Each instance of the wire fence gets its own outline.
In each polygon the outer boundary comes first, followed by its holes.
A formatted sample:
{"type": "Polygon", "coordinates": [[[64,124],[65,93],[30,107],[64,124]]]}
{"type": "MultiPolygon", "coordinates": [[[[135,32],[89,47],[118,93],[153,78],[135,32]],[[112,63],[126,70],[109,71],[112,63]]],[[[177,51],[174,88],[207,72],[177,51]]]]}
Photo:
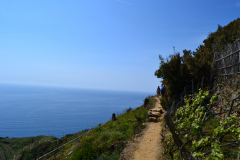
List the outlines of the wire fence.
{"type": "MultiPolygon", "coordinates": [[[[182,106],[182,105],[174,107],[174,102],[172,109],[163,116],[166,122],[166,125],[169,129],[172,135],[174,142],[173,144],[167,143],[169,141],[164,141],[166,147],[164,152],[169,154],[173,156],[173,153],[180,152],[184,160],[190,160],[188,159],[194,160],[193,153],[197,151],[192,148],[188,148],[186,147],[189,140],[185,141],[183,137],[188,131],[189,138],[190,137],[195,137],[192,135],[196,135],[195,140],[198,141],[202,138],[205,138],[206,136],[213,135],[205,128],[203,131],[204,123],[208,122],[212,119],[216,119],[218,121],[222,121],[231,117],[232,114],[236,114],[238,118],[240,113],[239,111],[240,101],[240,90],[238,86],[240,85],[240,77],[235,73],[231,78],[223,82],[221,78],[216,79],[214,87],[209,91],[209,95],[207,95],[206,99],[196,106],[200,105],[205,108],[205,112],[201,118],[201,127],[199,134],[197,135],[193,132],[189,132],[189,128],[185,128],[187,125],[182,129],[176,128],[176,125],[180,123],[177,121],[185,117],[179,117],[179,115],[175,116],[175,109],[178,107],[182,106]],[[211,104],[209,103],[212,96],[217,93],[218,95],[218,100],[211,104]]],[[[240,142],[233,135],[230,139],[229,137],[224,139],[224,143],[223,140],[224,136],[232,133],[224,133],[217,136],[218,137],[213,137],[209,138],[211,142],[218,141],[220,147],[227,146],[230,148],[238,149],[240,142]]],[[[198,147],[198,152],[200,149],[204,156],[205,155],[209,156],[209,154],[213,151],[206,146],[208,145],[203,145],[198,147]]],[[[227,129],[234,125],[240,126],[240,124],[236,121],[223,125],[223,130],[227,129]]],[[[163,129],[161,134],[164,140],[165,138],[166,128],[165,131],[163,129]]],[[[187,96],[191,97],[193,94],[187,94],[183,93],[182,96],[186,97],[187,96]]],[[[181,101],[183,101],[184,97],[181,97],[181,101]]],[[[196,111],[194,109],[193,113],[196,111]]],[[[226,155],[228,153],[223,153],[226,155]]],[[[238,155],[239,158],[239,152],[238,155]]]]}
{"type": "MultiPolygon", "coordinates": [[[[227,78],[230,79],[235,75],[238,74],[240,74],[240,38],[233,43],[229,45],[224,50],[220,52],[215,52],[214,50],[213,69],[216,73],[217,77],[215,79],[218,77],[221,77],[225,79],[227,78]]],[[[169,104],[168,109],[168,113],[172,113],[174,108],[175,109],[176,109],[183,105],[184,101],[184,97],[187,97],[192,96],[197,93],[199,92],[199,89],[200,87],[203,91],[205,87],[203,81],[204,77],[202,77],[202,81],[201,85],[197,84],[198,85],[194,84],[193,79],[192,81],[192,85],[185,86],[184,88],[184,92],[180,95],[178,97],[172,104],[169,104]]]]}
{"type": "MultiPolygon", "coordinates": [[[[222,51],[218,53],[214,52],[213,66],[213,70],[216,71],[217,75],[220,76],[227,77],[231,77],[236,74],[240,74],[240,39],[238,39],[232,44],[227,47],[222,51]]],[[[200,87],[203,91],[204,90],[203,85],[203,80],[201,86],[197,85],[198,86],[194,86],[192,81],[191,90],[192,91],[187,91],[185,86],[184,91],[180,96],[179,99],[175,101],[169,106],[168,107],[168,113],[173,114],[174,111],[178,108],[183,105],[184,101],[184,96],[185,98],[191,96],[192,96],[199,91],[200,87]]],[[[57,150],[74,141],[86,135],[92,131],[92,129],[86,133],[76,138],[45,154],[37,159],[38,160],[42,159],[43,158],[57,150]]],[[[215,92],[217,91],[212,91],[215,92]]]]}
{"type": "Polygon", "coordinates": [[[218,53],[214,51],[213,68],[213,69],[216,73],[219,76],[223,76],[224,78],[228,77],[226,78],[230,77],[235,74],[239,74],[240,72],[240,38],[233,43],[227,47],[222,51],[218,53]]]}
{"type": "Polygon", "coordinates": [[[174,111],[175,110],[182,106],[184,103],[184,98],[192,97],[196,94],[198,94],[200,88],[202,90],[207,89],[204,87],[209,87],[205,84],[204,83],[204,77],[203,75],[201,84],[199,83],[195,84],[195,83],[192,79],[192,84],[190,85],[185,86],[184,88],[184,92],[182,92],[179,96],[178,94],[178,98],[177,98],[172,102],[174,103],[168,104],[168,108],[167,109],[169,114],[172,114],[174,111]]]}
{"type": "Polygon", "coordinates": [[[81,135],[74,139],[64,144],[57,148],[56,148],[53,150],[45,154],[37,159],[38,160],[42,159],[43,158],[57,150],[72,142],[80,138],[81,137],[85,136],[86,135],[92,131],[92,129],[89,130],[89,131],[82,135],[81,135]]]}
{"type": "MultiPolygon", "coordinates": [[[[213,67],[213,71],[215,71],[217,76],[215,79],[218,77],[221,77],[225,79],[227,78],[229,79],[233,77],[234,75],[239,74],[240,74],[240,38],[233,43],[229,45],[223,51],[219,52],[214,51],[213,67]]],[[[168,104],[168,113],[172,113],[174,107],[175,110],[176,109],[183,105],[184,101],[184,97],[187,97],[192,96],[197,93],[198,93],[200,88],[203,90],[204,90],[204,86],[205,88],[203,81],[204,77],[202,77],[202,83],[200,84],[195,85],[192,79],[192,85],[185,86],[184,88],[184,92],[180,95],[178,97],[172,104],[168,104]]],[[[210,90],[210,85],[209,88],[210,90]]]]}
{"type": "MultiPolygon", "coordinates": [[[[229,45],[223,51],[219,52],[214,52],[213,66],[213,70],[216,74],[216,75],[213,87],[217,85],[215,84],[222,83],[218,87],[214,87],[210,89],[210,85],[208,88],[209,93],[208,98],[206,104],[202,103],[201,105],[205,106],[207,109],[202,120],[201,126],[203,126],[203,123],[209,120],[213,114],[213,117],[219,120],[223,120],[230,116],[230,114],[235,113],[240,114],[238,107],[240,104],[240,90],[237,90],[238,95],[235,95],[232,90],[227,90],[226,87],[227,86],[234,82],[237,87],[240,83],[240,77],[236,76],[240,73],[240,39],[237,39],[235,42],[229,45]],[[223,90],[224,86],[226,91],[221,95],[219,95],[219,102],[211,106],[207,106],[207,103],[209,103],[210,99],[214,93],[219,93],[223,90]],[[229,92],[230,98],[226,102],[226,96],[229,92]],[[224,78],[223,83],[220,79],[224,78]],[[232,104],[229,106],[228,102],[232,104]],[[229,79],[226,82],[225,79],[229,79]]],[[[190,97],[194,97],[194,95],[198,93],[200,88],[204,91],[205,90],[203,82],[204,77],[203,76],[201,85],[193,85],[193,80],[191,85],[187,86],[189,87],[184,87],[184,92],[180,95],[178,97],[172,104],[168,104],[167,112],[164,116],[166,123],[172,134],[175,143],[182,154],[185,159],[194,159],[192,155],[192,151],[190,155],[186,155],[186,149],[184,148],[187,143],[183,143],[179,137],[179,136],[184,135],[180,133],[179,135],[175,134],[176,130],[172,121],[172,118],[177,118],[174,117],[176,110],[180,107],[184,105],[184,99],[190,97]]],[[[223,146],[228,145],[231,147],[234,147],[230,145],[235,145],[235,144],[239,146],[240,142],[238,141],[234,142],[234,144],[232,143],[221,145],[223,146]]],[[[218,140],[221,143],[223,136],[220,136],[218,140]]],[[[198,135],[196,141],[198,141],[200,137],[198,135]]],[[[166,144],[165,153],[168,146],[168,144],[166,144]]],[[[170,151],[171,149],[167,152],[174,152],[177,150],[170,151]]],[[[162,134],[163,140],[166,137],[162,134]]],[[[225,129],[230,126],[224,126],[225,129]]],[[[209,154],[209,151],[204,154],[209,154]]],[[[202,133],[201,131],[201,136],[203,136],[202,133]]],[[[161,132],[166,132],[165,130],[161,132]]],[[[175,147],[171,147],[172,149],[175,147]]]]}

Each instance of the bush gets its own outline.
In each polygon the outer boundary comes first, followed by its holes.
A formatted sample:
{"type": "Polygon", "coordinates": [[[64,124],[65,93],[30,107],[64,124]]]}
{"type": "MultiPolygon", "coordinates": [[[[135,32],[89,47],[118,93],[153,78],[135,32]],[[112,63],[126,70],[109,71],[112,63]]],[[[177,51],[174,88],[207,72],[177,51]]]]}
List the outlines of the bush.
{"type": "Polygon", "coordinates": [[[84,143],[82,148],[79,150],[78,151],[76,155],[72,158],[73,160],[86,159],[96,159],[97,157],[96,153],[94,153],[94,150],[92,145],[91,142],[88,142],[84,143]]]}
{"type": "Polygon", "coordinates": [[[160,100],[160,104],[165,111],[167,111],[167,103],[165,99],[166,98],[161,98],[160,100]]]}
{"type": "Polygon", "coordinates": [[[133,110],[134,109],[130,107],[125,111],[128,112],[129,112],[133,110]]]}
{"type": "Polygon", "coordinates": [[[145,98],[144,103],[144,107],[146,107],[149,103],[149,98],[145,98]]]}
{"type": "Polygon", "coordinates": [[[105,160],[103,159],[112,160],[118,160],[121,152],[122,152],[127,141],[128,140],[132,139],[133,135],[139,132],[146,127],[142,123],[147,119],[148,115],[148,110],[155,101],[155,98],[146,98],[144,102],[146,107],[141,106],[134,110],[130,107],[125,109],[123,113],[119,115],[116,121],[110,121],[105,124],[101,126],[97,126],[87,137],[83,137],[80,142],[79,146],[75,150],[72,155],[72,159],[92,159],[105,160]]]}
{"type": "Polygon", "coordinates": [[[33,155],[30,153],[28,154],[26,154],[23,159],[24,160],[29,160],[33,159],[33,155]]]}

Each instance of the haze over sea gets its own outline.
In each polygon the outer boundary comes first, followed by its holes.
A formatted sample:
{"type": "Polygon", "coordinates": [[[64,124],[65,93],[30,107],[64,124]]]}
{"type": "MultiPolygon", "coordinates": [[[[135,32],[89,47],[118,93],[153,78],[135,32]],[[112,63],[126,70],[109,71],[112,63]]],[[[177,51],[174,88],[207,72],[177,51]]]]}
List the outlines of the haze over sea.
{"type": "Polygon", "coordinates": [[[86,89],[62,88],[52,87],[34,86],[20,85],[0,84],[0,137],[29,137],[41,135],[51,135],[60,138],[67,134],[75,133],[85,129],[88,129],[96,126],[100,122],[103,124],[110,120],[112,113],[122,113],[125,109],[130,107],[135,108],[141,106],[145,98],[150,95],[155,94],[153,93],[134,92],[120,91],[100,90],[86,89]]]}

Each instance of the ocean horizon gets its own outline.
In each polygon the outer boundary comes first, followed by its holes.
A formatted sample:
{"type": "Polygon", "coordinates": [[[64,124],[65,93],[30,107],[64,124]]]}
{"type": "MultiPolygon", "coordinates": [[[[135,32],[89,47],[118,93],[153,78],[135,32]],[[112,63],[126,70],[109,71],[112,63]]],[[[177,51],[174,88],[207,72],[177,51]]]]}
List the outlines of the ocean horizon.
{"type": "Polygon", "coordinates": [[[68,134],[76,133],[85,129],[89,129],[98,125],[99,121],[103,124],[110,120],[113,113],[119,114],[124,112],[124,110],[130,107],[134,109],[142,105],[145,98],[149,96],[155,95],[155,93],[145,92],[121,91],[92,89],[70,88],[56,87],[36,86],[5,84],[0,84],[0,137],[18,138],[23,137],[33,137],[41,135],[49,136],[53,136],[60,138],[68,134]]]}

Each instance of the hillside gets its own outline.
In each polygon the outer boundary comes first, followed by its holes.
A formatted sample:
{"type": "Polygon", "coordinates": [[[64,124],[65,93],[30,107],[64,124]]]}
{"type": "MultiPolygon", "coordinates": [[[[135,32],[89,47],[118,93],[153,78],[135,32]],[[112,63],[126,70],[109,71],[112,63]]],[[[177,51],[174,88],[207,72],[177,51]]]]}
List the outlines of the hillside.
{"type": "MultiPolygon", "coordinates": [[[[195,92],[197,87],[198,89],[203,80],[204,87],[208,87],[214,83],[215,77],[214,73],[212,73],[213,57],[213,52],[220,52],[230,44],[234,42],[236,39],[240,38],[240,18],[236,19],[225,26],[218,26],[215,32],[210,32],[208,36],[203,40],[203,44],[199,45],[194,52],[187,49],[183,50],[183,53],[178,52],[173,54],[170,54],[168,58],[164,59],[162,55],[159,55],[160,63],[159,68],[155,71],[155,75],[157,78],[161,78],[163,83],[167,86],[168,90],[167,95],[167,99],[170,105],[173,101],[177,101],[184,90],[185,86],[187,91],[192,91],[192,82],[194,87],[195,92]]],[[[166,103],[162,102],[162,106],[166,108],[166,103]]]]}
{"type": "Polygon", "coordinates": [[[8,154],[4,158],[2,155],[2,159],[13,159],[15,153],[19,153],[14,159],[25,160],[36,159],[46,154],[48,154],[43,158],[54,159],[118,159],[121,153],[129,140],[132,140],[134,135],[141,132],[146,126],[142,124],[148,121],[148,109],[152,108],[156,101],[153,97],[149,97],[145,99],[144,104],[143,105],[133,110],[132,108],[125,109],[121,114],[117,115],[116,120],[112,120],[104,124],[91,129],[92,130],[85,130],[74,134],[68,135],[60,139],[52,137],[44,137],[44,136],[24,138],[8,139],[7,138],[1,139],[0,144],[3,146],[4,150],[0,150],[2,154],[4,151],[8,154]]]}
{"type": "Polygon", "coordinates": [[[169,127],[163,132],[169,134],[169,138],[164,136],[165,149],[164,153],[171,159],[207,159],[211,160],[216,159],[239,159],[240,133],[240,125],[239,121],[240,113],[240,96],[239,55],[238,40],[240,37],[240,18],[223,27],[219,25],[217,31],[210,33],[208,37],[203,41],[204,45],[200,45],[195,51],[184,50],[182,57],[179,52],[169,56],[169,58],[166,62],[160,55],[160,68],[154,73],[158,78],[162,78],[167,90],[166,96],[160,102],[164,108],[168,110],[169,113],[165,115],[165,124],[169,127]],[[218,59],[219,68],[213,68],[213,53],[219,55],[218,59]],[[215,72],[221,69],[222,72],[215,72]]]}
{"type": "Polygon", "coordinates": [[[28,150],[33,148],[39,145],[40,144],[42,144],[50,142],[56,140],[56,138],[55,137],[47,136],[39,136],[35,137],[17,138],[7,138],[9,137],[4,138],[0,137],[0,160],[19,159],[21,155],[24,150],[28,150]]]}

